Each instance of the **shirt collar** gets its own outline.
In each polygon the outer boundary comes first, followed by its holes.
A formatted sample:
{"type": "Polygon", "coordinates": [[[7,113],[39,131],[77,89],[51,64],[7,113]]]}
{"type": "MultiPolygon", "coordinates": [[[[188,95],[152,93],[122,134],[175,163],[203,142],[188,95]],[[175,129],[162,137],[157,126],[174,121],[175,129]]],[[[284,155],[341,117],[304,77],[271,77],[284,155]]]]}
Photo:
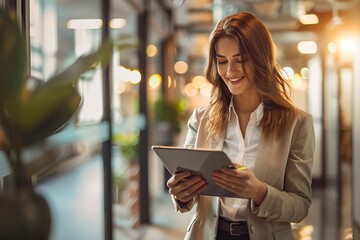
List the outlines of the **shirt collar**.
{"type": "MultiPolygon", "coordinates": [[[[251,114],[250,118],[255,118],[256,121],[260,121],[261,120],[263,116],[263,112],[264,108],[262,101],[257,108],[251,114]]],[[[229,106],[229,116],[233,113],[237,114],[236,113],[234,105],[234,101],[233,100],[234,96],[232,96],[231,99],[229,106]]],[[[230,120],[230,116],[229,118],[228,121],[230,120]]]]}

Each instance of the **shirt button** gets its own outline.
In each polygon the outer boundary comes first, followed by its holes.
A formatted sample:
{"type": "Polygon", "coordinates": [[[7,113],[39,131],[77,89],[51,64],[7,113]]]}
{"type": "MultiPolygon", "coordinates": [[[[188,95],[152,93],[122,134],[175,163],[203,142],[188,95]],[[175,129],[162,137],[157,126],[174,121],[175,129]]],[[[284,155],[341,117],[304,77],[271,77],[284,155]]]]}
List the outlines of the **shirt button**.
{"type": "Polygon", "coordinates": [[[251,233],[253,233],[254,235],[255,231],[255,228],[251,223],[250,228],[251,233]]]}

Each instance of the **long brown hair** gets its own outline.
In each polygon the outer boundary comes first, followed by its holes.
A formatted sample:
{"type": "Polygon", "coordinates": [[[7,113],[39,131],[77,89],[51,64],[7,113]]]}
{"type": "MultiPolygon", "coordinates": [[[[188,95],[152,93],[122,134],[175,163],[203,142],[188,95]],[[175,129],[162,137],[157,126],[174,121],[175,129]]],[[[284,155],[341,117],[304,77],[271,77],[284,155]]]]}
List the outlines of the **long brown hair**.
{"type": "MultiPolygon", "coordinates": [[[[293,122],[295,114],[294,106],[291,102],[288,91],[290,88],[281,73],[281,68],[275,59],[274,46],[270,33],[263,23],[256,17],[250,13],[242,12],[227,16],[218,22],[210,35],[209,42],[209,53],[207,65],[205,71],[205,76],[213,86],[210,102],[209,120],[207,126],[209,130],[209,136],[218,136],[225,129],[229,115],[228,109],[232,95],[217,71],[217,66],[215,44],[220,38],[227,37],[234,39],[237,43],[242,55],[246,55],[248,62],[253,65],[253,83],[264,106],[264,116],[259,124],[264,135],[273,137],[278,140],[289,125],[293,122]]],[[[243,62],[243,70],[245,68],[243,62]]]]}

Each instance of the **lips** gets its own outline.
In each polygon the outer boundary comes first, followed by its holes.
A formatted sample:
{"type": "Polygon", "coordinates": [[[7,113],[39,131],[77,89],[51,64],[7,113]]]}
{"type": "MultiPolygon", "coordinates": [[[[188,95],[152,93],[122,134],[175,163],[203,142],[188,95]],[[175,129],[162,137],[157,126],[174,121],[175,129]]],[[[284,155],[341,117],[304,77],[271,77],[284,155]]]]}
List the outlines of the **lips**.
{"type": "Polygon", "coordinates": [[[245,76],[243,76],[239,78],[228,78],[229,81],[233,84],[235,84],[239,82],[245,78],[245,76]]]}

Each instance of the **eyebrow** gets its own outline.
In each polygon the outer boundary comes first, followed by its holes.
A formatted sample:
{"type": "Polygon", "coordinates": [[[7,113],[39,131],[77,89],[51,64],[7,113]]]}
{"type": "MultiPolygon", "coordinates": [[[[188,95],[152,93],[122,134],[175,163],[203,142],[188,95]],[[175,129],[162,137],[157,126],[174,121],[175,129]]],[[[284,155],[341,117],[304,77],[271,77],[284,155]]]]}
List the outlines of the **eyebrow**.
{"type": "MultiPolygon", "coordinates": [[[[216,57],[223,58],[227,58],[225,56],[218,54],[216,54],[216,57]]],[[[242,54],[238,53],[232,56],[233,57],[241,57],[241,55],[242,54]]]]}

